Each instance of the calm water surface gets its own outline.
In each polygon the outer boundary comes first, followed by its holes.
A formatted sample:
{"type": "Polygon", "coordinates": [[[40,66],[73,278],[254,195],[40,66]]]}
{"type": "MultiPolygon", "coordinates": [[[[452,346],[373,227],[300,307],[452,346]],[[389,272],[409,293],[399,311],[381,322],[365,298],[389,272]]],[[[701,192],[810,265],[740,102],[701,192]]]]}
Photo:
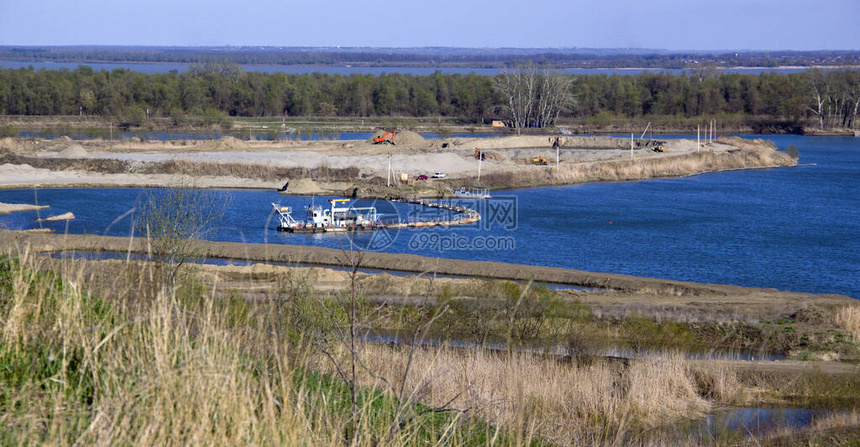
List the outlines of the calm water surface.
{"type": "MultiPolygon", "coordinates": [[[[458,74],[462,75],[473,74],[485,76],[494,76],[506,70],[495,68],[419,67],[368,67],[356,66],[260,65],[243,65],[244,70],[267,73],[306,74],[320,73],[345,76],[354,75],[378,75],[395,73],[407,75],[428,76],[438,72],[448,75],[458,74]]],[[[164,63],[84,63],[0,61],[0,68],[15,69],[27,69],[31,67],[35,70],[74,70],[81,66],[88,66],[96,70],[111,70],[122,69],[150,74],[167,73],[173,70],[183,72],[190,68],[190,64],[164,63]]],[[[643,73],[662,73],[678,75],[686,73],[684,69],[562,69],[556,70],[562,73],[577,75],[633,75],[643,73]]],[[[733,68],[725,70],[726,73],[757,74],[771,72],[783,74],[802,72],[804,68],[733,68]]]]}
{"type": "MultiPolygon", "coordinates": [[[[357,237],[355,243],[388,251],[432,256],[564,267],[592,271],[820,293],[841,293],[860,299],[860,138],[776,136],[770,138],[783,148],[793,143],[801,152],[800,162],[814,166],[705,174],[686,178],[619,183],[604,183],[496,192],[493,201],[477,203],[486,219],[478,225],[446,229],[402,230],[396,233],[366,233],[357,237]]],[[[135,206],[142,189],[33,189],[0,191],[0,202],[50,204],[52,209],[40,211],[42,217],[72,210],[78,218],[74,221],[42,224],[59,232],[126,235],[131,231],[133,213],[120,218],[135,206]]],[[[272,191],[228,190],[233,199],[223,221],[207,237],[212,240],[262,242],[340,247],[349,245],[344,236],[287,234],[275,231],[276,220],[271,219],[271,201],[300,208],[312,201],[324,203],[325,198],[287,197],[272,191]]],[[[385,202],[376,204],[387,216],[411,219],[428,217],[422,208],[385,202]]],[[[0,225],[12,228],[37,227],[35,212],[0,216],[0,225]]]]}

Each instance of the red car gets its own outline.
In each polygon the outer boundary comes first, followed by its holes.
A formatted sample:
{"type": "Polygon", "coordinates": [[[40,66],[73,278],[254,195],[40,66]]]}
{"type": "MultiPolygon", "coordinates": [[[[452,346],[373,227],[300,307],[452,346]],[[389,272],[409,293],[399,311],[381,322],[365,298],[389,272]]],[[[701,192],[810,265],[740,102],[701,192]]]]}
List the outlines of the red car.
{"type": "Polygon", "coordinates": [[[426,175],[420,175],[415,178],[418,180],[427,180],[428,178],[428,176],[426,175]]]}

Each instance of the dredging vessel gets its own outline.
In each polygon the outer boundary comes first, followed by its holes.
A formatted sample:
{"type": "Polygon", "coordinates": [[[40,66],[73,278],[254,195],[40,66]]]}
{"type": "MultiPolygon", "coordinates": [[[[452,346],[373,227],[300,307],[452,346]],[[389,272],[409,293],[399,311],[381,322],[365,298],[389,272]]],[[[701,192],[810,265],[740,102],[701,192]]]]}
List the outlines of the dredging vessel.
{"type": "Polygon", "coordinates": [[[477,211],[458,205],[420,199],[393,199],[392,201],[404,202],[427,207],[444,209],[457,213],[453,218],[412,219],[404,221],[397,218],[388,218],[384,221],[382,214],[378,213],[376,207],[354,207],[346,205],[352,199],[330,199],[331,207],[326,209],[319,205],[305,206],[306,218],[300,222],[294,217],[292,207],[271,203],[279,221],[277,230],[293,233],[315,233],[356,231],[388,229],[434,227],[441,226],[452,226],[473,224],[481,220],[481,216],[477,211]]]}
{"type": "Polygon", "coordinates": [[[298,233],[341,232],[357,230],[376,230],[380,225],[380,217],[375,207],[359,207],[345,206],[351,199],[330,199],[331,208],[324,208],[320,205],[305,206],[306,217],[303,221],[299,221],[293,217],[293,208],[272,203],[279,220],[278,231],[298,233]]]}

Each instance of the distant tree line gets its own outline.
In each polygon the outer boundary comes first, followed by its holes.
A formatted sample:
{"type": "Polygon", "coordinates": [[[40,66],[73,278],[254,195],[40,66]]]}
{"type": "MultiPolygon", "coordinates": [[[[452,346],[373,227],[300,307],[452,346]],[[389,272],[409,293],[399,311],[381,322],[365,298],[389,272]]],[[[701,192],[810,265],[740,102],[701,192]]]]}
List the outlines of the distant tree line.
{"type": "MultiPolygon", "coordinates": [[[[147,74],[127,70],[95,71],[85,66],[74,70],[0,70],[0,113],[7,115],[77,115],[117,117],[136,125],[147,118],[195,116],[277,117],[284,116],[334,116],[357,117],[388,116],[492,118],[511,118],[515,112],[508,93],[503,87],[506,73],[495,77],[472,75],[442,75],[418,76],[397,74],[344,76],[323,74],[293,75],[278,73],[245,72],[236,64],[213,63],[198,65],[183,73],[147,74]]],[[[531,90],[545,95],[533,97],[535,114],[520,112],[518,121],[525,123],[535,120],[542,125],[552,125],[557,117],[581,118],[602,115],[621,117],[693,117],[725,114],[813,121],[821,127],[855,127],[860,97],[860,71],[812,71],[802,73],[747,75],[702,71],[679,75],[660,74],[567,76],[554,74],[535,80],[531,90]]]]}
{"type": "Polygon", "coordinates": [[[184,64],[222,62],[251,65],[338,65],[448,67],[510,68],[525,64],[548,68],[644,68],[685,69],[701,64],[712,64],[719,67],[838,66],[860,66],[860,51],[778,51],[766,52],[748,51],[736,52],[690,53],[647,50],[543,49],[382,48],[224,47],[77,47],[26,47],[0,46],[0,60],[24,62],[131,63],[175,63],[184,64]]]}

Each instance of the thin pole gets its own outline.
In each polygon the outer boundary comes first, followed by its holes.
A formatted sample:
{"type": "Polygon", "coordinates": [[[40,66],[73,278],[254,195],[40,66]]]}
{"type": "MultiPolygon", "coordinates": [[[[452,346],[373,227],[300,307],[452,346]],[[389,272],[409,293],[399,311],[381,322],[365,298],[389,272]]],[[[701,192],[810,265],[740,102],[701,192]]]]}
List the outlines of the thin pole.
{"type": "Polygon", "coordinates": [[[644,138],[644,136],[648,131],[650,127],[651,123],[652,122],[649,122],[646,127],[646,128],[643,132],[640,138],[640,139],[644,138]]]}
{"type": "Polygon", "coordinates": [[[388,157],[388,169],[387,182],[387,186],[390,187],[391,183],[391,155],[389,152],[388,157]]]}
{"type": "Polygon", "coordinates": [[[630,155],[631,153],[631,159],[633,159],[633,155],[634,141],[634,134],[631,133],[631,150],[630,155]]]}
{"type": "Polygon", "coordinates": [[[481,170],[483,155],[483,151],[481,150],[479,150],[479,163],[478,172],[477,181],[480,185],[481,170]]]}
{"type": "Polygon", "coordinates": [[[697,128],[697,153],[701,152],[700,151],[700,138],[701,128],[700,130],[701,125],[698,125],[697,128]]]}
{"type": "Polygon", "coordinates": [[[556,165],[557,171],[559,168],[559,164],[560,158],[559,154],[560,152],[560,144],[556,146],[556,165]]]}

